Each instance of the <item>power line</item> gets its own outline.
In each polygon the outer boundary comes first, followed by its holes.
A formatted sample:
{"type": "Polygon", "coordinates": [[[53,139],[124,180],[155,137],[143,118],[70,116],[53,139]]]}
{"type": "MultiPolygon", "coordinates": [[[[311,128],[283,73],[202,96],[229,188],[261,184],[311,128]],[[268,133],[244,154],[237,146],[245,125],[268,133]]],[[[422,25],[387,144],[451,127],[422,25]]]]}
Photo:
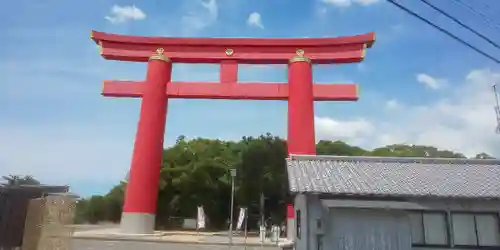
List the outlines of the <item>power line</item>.
{"type": "Polygon", "coordinates": [[[426,0],[419,0],[421,1],[433,9],[437,11],[455,22],[464,28],[470,31],[478,36],[482,38],[495,47],[499,49],[500,49],[500,45],[496,43],[481,33],[477,31],[469,26],[465,24],[456,18],[452,16],[448,13],[432,4],[426,0]]]}
{"type": "Polygon", "coordinates": [[[499,24],[492,21],[487,15],[482,12],[475,9],[475,8],[461,0],[451,0],[454,2],[468,9],[468,11],[474,15],[479,16],[483,17],[482,18],[481,20],[488,26],[495,29],[500,30],[500,26],[499,24]]]}
{"type": "Polygon", "coordinates": [[[393,0],[387,0],[387,1],[400,9],[417,18],[445,34],[464,45],[478,53],[486,57],[495,62],[500,64],[500,60],[490,55],[482,50],[467,42],[455,35],[441,27],[437,25],[425,18],[398,3],[393,0]]]}

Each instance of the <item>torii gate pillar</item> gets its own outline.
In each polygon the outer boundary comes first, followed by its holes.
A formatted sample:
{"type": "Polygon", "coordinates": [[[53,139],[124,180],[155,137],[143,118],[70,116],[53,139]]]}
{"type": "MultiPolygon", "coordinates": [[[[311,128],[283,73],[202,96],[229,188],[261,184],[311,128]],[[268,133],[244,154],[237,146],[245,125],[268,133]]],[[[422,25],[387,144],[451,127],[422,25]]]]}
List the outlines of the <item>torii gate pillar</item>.
{"type": "Polygon", "coordinates": [[[146,80],[144,86],[139,120],[131,164],[129,180],[122,213],[121,226],[122,231],[127,232],[151,234],[155,224],[156,207],[158,195],[159,175],[161,166],[168,100],[165,96],[167,85],[171,80],[172,64],[169,58],[163,55],[163,51],[158,49],[158,55],[151,56],[148,65],[146,80]]]}
{"type": "Polygon", "coordinates": [[[304,56],[304,51],[300,50],[297,51],[297,55],[290,59],[289,64],[288,78],[289,84],[288,115],[288,137],[287,142],[289,154],[295,154],[316,155],[314,119],[314,95],[313,90],[312,67],[310,59],[304,56]]]}

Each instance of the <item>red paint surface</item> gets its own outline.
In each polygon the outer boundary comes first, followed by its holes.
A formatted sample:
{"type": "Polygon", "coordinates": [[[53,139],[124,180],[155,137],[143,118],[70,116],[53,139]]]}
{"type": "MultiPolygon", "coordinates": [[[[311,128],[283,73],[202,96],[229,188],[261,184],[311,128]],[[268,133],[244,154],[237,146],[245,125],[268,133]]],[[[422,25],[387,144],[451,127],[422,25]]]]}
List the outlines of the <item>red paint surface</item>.
{"type": "Polygon", "coordinates": [[[295,51],[299,48],[304,50],[314,64],[347,63],[360,62],[363,58],[365,47],[371,47],[375,39],[375,32],[356,36],[329,38],[276,39],[230,38],[164,38],[116,35],[93,31],[92,38],[101,48],[101,54],[105,59],[128,61],[146,62],[153,51],[161,47],[173,62],[192,63],[219,63],[225,60],[234,60],[240,63],[263,64],[286,64],[290,58],[296,55],[295,51]],[[224,53],[227,48],[233,49],[234,55],[228,56],[224,53]]]}
{"type": "Polygon", "coordinates": [[[221,47],[225,48],[229,47],[246,46],[250,46],[254,47],[258,50],[263,47],[276,47],[269,50],[278,50],[284,47],[292,47],[296,49],[298,47],[325,47],[335,45],[340,46],[361,43],[367,43],[368,47],[371,47],[375,39],[375,32],[360,35],[326,38],[186,38],[164,37],[155,37],[133,36],[113,34],[95,31],[91,31],[91,38],[95,41],[107,41],[111,42],[122,43],[124,47],[135,48],[139,45],[160,45],[168,47],[173,46],[186,48],[187,47],[193,47],[197,48],[204,47],[221,47]]]}
{"type": "MultiPolygon", "coordinates": [[[[288,51],[267,53],[263,52],[244,52],[236,53],[230,57],[225,55],[223,48],[220,48],[220,51],[210,52],[197,52],[193,51],[179,52],[169,52],[168,54],[174,63],[219,63],[225,60],[235,60],[240,63],[251,64],[286,64],[290,58],[296,55],[295,50],[289,49],[288,51]]],[[[363,43],[336,48],[340,51],[334,51],[326,53],[317,53],[311,52],[316,48],[304,48],[310,50],[307,55],[312,60],[314,64],[354,63],[361,62],[364,54],[363,50],[364,46],[363,43]]],[[[108,60],[113,60],[137,62],[147,62],[150,54],[157,47],[149,46],[149,48],[144,50],[128,50],[103,47],[101,55],[108,60]]]]}
{"type": "Polygon", "coordinates": [[[314,120],[314,103],[312,77],[312,65],[306,62],[296,62],[290,64],[288,72],[289,86],[288,111],[288,138],[287,142],[289,154],[297,154],[314,155],[316,154],[314,120]]]}
{"type": "MultiPolygon", "coordinates": [[[[288,100],[289,94],[289,85],[281,83],[238,83],[234,82],[212,83],[204,83],[174,82],[169,84],[165,94],[168,98],[197,99],[220,99],[243,100],[288,100]]],[[[313,89],[314,101],[355,101],[358,99],[357,84],[314,84],[313,89]]],[[[142,97],[144,82],[124,81],[104,81],[103,86],[102,95],[110,97],[142,97]]]]}
{"type": "MultiPolygon", "coordinates": [[[[313,64],[348,63],[359,62],[363,60],[366,48],[370,48],[375,41],[375,33],[348,37],[304,39],[259,39],[237,38],[160,38],[115,35],[92,31],[92,38],[99,46],[101,55],[106,59],[127,61],[146,62],[153,51],[161,47],[172,62],[193,63],[217,63],[221,64],[220,83],[194,82],[176,82],[170,83],[172,64],[156,60],[149,62],[146,82],[118,81],[104,81],[102,93],[106,97],[142,97],[141,113],[134,148],[129,181],[123,211],[155,214],[167,108],[167,99],[173,98],[196,99],[268,100],[288,100],[288,135],[287,142],[289,154],[315,154],[314,111],[313,101],[354,101],[359,98],[356,84],[312,84],[312,65],[306,62],[296,62],[289,65],[288,84],[278,83],[237,83],[238,64],[246,63],[255,64],[288,64],[288,60],[296,55],[296,49],[302,49],[313,64]],[[229,57],[225,54],[227,47],[235,52],[229,57]]],[[[287,218],[295,218],[293,206],[287,205],[287,218]]]]}
{"type": "Polygon", "coordinates": [[[158,60],[153,60],[148,63],[148,67],[146,83],[143,86],[143,94],[140,115],[134,147],[130,172],[128,185],[126,191],[123,212],[134,213],[146,213],[155,214],[158,192],[163,146],[167,107],[167,99],[165,95],[167,84],[170,80],[171,76],[172,64],[158,60]]]}
{"type": "Polygon", "coordinates": [[[220,79],[221,83],[233,84],[237,82],[238,80],[238,64],[236,60],[226,60],[221,62],[220,69],[220,79]]]}
{"type": "Polygon", "coordinates": [[[294,219],[295,217],[295,213],[294,208],[292,204],[288,204],[287,207],[287,219],[294,219]]]}

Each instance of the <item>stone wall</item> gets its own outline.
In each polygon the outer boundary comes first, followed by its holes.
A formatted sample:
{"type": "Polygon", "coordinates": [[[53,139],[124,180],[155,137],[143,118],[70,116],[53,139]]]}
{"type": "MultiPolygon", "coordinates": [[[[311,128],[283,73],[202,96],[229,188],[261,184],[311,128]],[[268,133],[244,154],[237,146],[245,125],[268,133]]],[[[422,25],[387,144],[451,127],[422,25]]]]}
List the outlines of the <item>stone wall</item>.
{"type": "Polygon", "coordinates": [[[25,224],[25,231],[22,250],[71,250],[71,238],[74,228],[69,226],[73,224],[74,211],[76,203],[75,199],[71,197],[56,195],[32,200],[29,205],[28,212],[25,224]]]}
{"type": "Polygon", "coordinates": [[[34,199],[29,202],[25,224],[25,228],[24,233],[22,249],[25,250],[36,250],[38,245],[39,240],[43,221],[43,216],[44,208],[43,210],[45,200],[41,198],[37,199],[34,199]]]}

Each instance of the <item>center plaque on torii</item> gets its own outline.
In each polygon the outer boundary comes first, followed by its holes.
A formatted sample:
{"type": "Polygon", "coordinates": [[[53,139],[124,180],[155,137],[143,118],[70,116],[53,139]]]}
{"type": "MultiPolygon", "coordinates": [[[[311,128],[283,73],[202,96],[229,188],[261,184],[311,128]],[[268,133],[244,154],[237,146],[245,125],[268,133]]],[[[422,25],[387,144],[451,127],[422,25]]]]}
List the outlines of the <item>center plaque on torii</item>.
{"type": "Polygon", "coordinates": [[[314,101],[356,101],[358,97],[358,88],[356,84],[313,84],[312,64],[336,64],[361,62],[364,58],[367,48],[371,47],[375,40],[375,32],[356,36],[329,38],[274,39],[233,38],[171,38],[126,36],[92,31],[91,38],[98,44],[101,54],[105,59],[148,63],[146,80],[141,82],[125,81],[104,81],[102,95],[110,97],[142,97],[141,108],[121,222],[121,231],[128,233],[153,234],[155,220],[158,186],[161,165],[168,99],[174,98],[193,99],[264,100],[281,100],[288,101],[288,132],[287,145],[289,154],[304,154],[315,155],[314,101]],[[266,83],[252,82],[238,83],[238,64],[288,64],[288,83],[266,83]],[[220,64],[220,82],[171,82],[172,63],[213,63],[220,64]]]}

